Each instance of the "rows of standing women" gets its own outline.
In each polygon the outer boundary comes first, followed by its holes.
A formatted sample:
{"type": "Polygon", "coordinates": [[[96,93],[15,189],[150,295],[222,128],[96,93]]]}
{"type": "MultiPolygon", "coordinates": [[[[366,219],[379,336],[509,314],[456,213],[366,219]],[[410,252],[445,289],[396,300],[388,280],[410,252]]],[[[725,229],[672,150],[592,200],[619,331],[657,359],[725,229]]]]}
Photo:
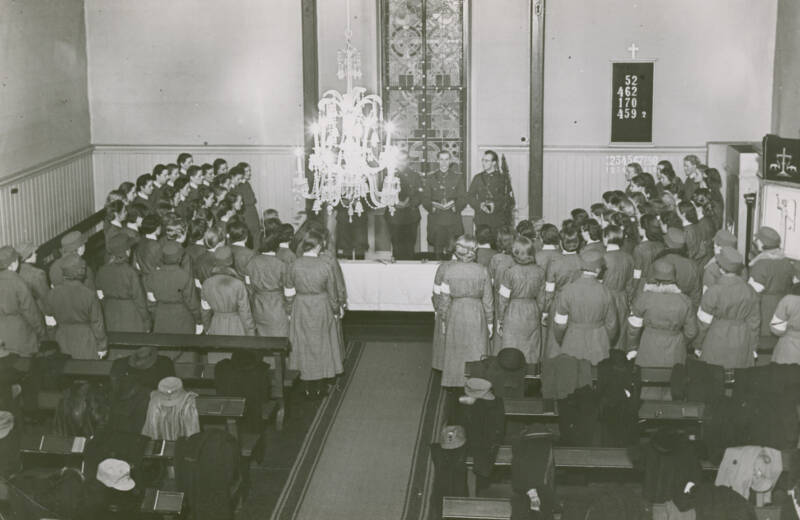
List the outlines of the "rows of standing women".
{"type": "Polygon", "coordinates": [[[346,292],[341,271],[334,255],[327,253],[328,236],[325,227],[312,220],[304,223],[296,234],[292,224],[283,223],[275,210],[265,210],[263,222],[259,217],[248,163],[241,163],[229,169],[223,158],[198,167],[190,154],[181,154],[175,164],[157,165],[149,172],[109,193],[105,205],[105,262],[95,273],[84,260],[85,238],[78,232],[69,233],[61,239],[61,255],[46,272],[36,267],[35,249],[30,243],[0,248],[0,338],[10,350],[26,356],[37,352],[40,341],[50,337],[59,343],[61,350],[74,358],[93,359],[107,355],[107,331],[231,335],[289,336],[292,346],[288,367],[299,370],[308,396],[318,396],[327,390],[324,383],[342,372],[343,345],[340,321],[346,305],[346,292]]]}
{"type": "Polygon", "coordinates": [[[442,386],[462,387],[466,363],[511,346],[523,352],[528,362],[541,364],[543,397],[562,398],[591,381],[591,367],[609,356],[610,349],[622,349],[642,367],[671,367],[684,362],[688,354],[729,369],[753,366],[760,350],[775,348],[771,359],[777,363],[800,363],[800,295],[797,266],[784,255],[777,231],[762,226],[753,236],[751,257],[747,263],[737,249],[737,239],[726,227],[719,172],[701,164],[695,155],[684,158],[685,179],[680,179],[668,161],[660,161],[655,177],[634,163],[627,166],[627,189],[607,192],[588,211],[576,208],[560,227],[541,221],[523,221],[515,228],[502,228],[493,236],[490,228],[478,225],[475,237],[466,234],[452,241],[452,259],[439,265],[433,285],[433,302],[436,313],[433,367],[443,371],[442,386]]]}

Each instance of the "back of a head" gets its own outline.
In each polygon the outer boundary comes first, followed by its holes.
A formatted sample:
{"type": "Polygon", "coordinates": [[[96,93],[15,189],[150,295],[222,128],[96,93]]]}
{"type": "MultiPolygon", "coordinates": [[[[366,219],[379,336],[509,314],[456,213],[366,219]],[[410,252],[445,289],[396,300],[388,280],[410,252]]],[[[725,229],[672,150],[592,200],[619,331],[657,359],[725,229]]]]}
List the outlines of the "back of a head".
{"type": "Polygon", "coordinates": [[[583,223],[582,228],[581,226],[582,231],[586,232],[591,240],[596,241],[602,240],[603,236],[603,232],[602,228],[597,220],[593,219],[588,219],[583,223]]]}
{"type": "Polygon", "coordinates": [[[607,244],[611,244],[619,246],[623,245],[624,238],[624,234],[623,230],[619,227],[614,225],[608,225],[603,232],[604,238],[607,244]]]}
{"type": "Polygon", "coordinates": [[[543,244],[556,246],[560,244],[561,238],[558,229],[555,225],[547,223],[543,225],[540,234],[543,244]]]}
{"type": "Polygon", "coordinates": [[[515,231],[509,226],[504,226],[498,229],[495,239],[495,242],[497,250],[503,253],[510,254],[514,243],[515,231]]]}
{"type": "Polygon", "coordinates": [[[242,222],[238,220],[234,220],[228,225],[227,229],[230,239],[231,243],[246,241],[249,237],[249,231],[246,225],[242,222]]]}
{"type": "Polygon", "coordinates": [[[162,221],[160,217],[154,214],[151,214],[144,217],[142,221],[141,228],[141,232],[144,234],[148,234],[155,233],[161,226],[162,221]]]}
{"type": "Polygon", "coordinates": [[[205,245],[208,249],[212,249],[216,247],[221,243],[224,242],[225,236],[225,231],[223,226],[217,224],[209,227],[206,231],[203,239],[205,245]]]}
{"type": "Polygon", "coordinates": [[[515,262],[522,265],[533,263],[535,260],[535,250],[533,241],[523,236],[519,236],[513,241],[512,256],[515,262]]]}
{"type": "Polygon", "coordinates": [[[456,241],[454,253],[457,259],[462,262],[470,262],[475,259],[477,243],[474,237],[469,234],[465,234],[458,237],[456,241]]]}
{"type": "Polygon", "coordinates": [[[312,250],[318,247],[323,247],[325,242],[325,236],[320,230],[316,229],[309,229],[305,235],[300,245],[300,250],[304,253],[312,250]]]}
{"type": "Polygon", "coordinates": [[[476,233],[475,237],[479,245],[480,244],[491,244],[493,237],[493,235],[491,227],[487,225],[479,225],[476,229],[476,233]]]}
{"type": "Polygon", "coordinates": [[[562,249],[566,252],[576,252],[580,244],[580,236],[574,225],[570,225],[562,227],[561,236],[562,249]]]}

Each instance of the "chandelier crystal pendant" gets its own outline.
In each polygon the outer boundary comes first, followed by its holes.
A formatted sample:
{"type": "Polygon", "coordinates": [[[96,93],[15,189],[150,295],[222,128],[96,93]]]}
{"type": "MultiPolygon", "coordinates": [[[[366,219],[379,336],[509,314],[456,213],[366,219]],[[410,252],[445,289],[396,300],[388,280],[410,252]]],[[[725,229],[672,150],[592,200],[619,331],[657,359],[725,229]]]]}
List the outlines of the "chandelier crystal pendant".
{"type": "Polygon", "coordinates": [[[312,209],[317,214],[325,204],[330,215],[338,204],[347,209],[350,220],[354,214],[361,215],[367,207],[374,209],[386,207],[392,215],[399,200],[400,182],[395,174],[400,150],[391,144],[392,125],[384,122],[381,96],[367,93],[365,87],[353,87],[353,80],[362,77],[360,52],[352,45],[352,32],[350,26],[350,4],[347,0],[347,28],[345,32],[346,47],[338,51],[338,79],[346,79],[347,91],[343,94],[335,90],[325,91],[318,103],[318,120],[309,127],[314,137],[314,148],[308,159],[308,168],[314,176],[310,187],[304,165],[305,152],[301,147],[297,151],[297,172],[292,185],[296,196],[314,200],[312,209]]]}

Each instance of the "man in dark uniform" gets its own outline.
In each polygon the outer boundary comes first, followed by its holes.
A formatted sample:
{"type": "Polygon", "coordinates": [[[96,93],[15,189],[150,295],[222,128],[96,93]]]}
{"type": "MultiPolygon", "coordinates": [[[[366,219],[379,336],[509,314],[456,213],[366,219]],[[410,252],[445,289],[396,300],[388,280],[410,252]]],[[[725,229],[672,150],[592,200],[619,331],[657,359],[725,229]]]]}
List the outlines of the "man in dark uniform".
{"type": "Polygon", "coordinates": [[[487,149],[482,158],[483,171],[474,176],[469,189],[468,200],[475,213],[474,226],[487,225],[492,229],[492,236],[496,234],[499,228],[512,224],[512,212],[514,205],[514,198],[509,176],[499,170],[497,153],[487,149]]]}
{"type": "Polygon", "coordinates": [[[395,207],[394,215],[390,215],[388,209],[385,214],[390,230],[393,255],[396,260],[413,260],[418,227],[421,218],[418,206],[421,202],[423,187],[423,182],[420,174],[409,167],[408,152],[404,150],[400,153],[397,176],[400,181],[399,203],[395,207]]]}
{"type": "Polygon", "coordinates": [[[336,228],[335,232],[336,240],[336,247],[340,257],[345,259],[364,260],[366,251],[369,247],[368,240],[368,219],[366,207],[366,202],[362,203],[365,207],[360,216],[356,213],[349,215],[348,206],[340,204],[336,208],[336,228]]]}
{"type": "Polygon", "coordinates": [[[449,152],[443,150],[438,153],[439,168],[427,176],[422,194],[422,204],[429,213],[427,224],[428,243],[433,246],[436,257],[444,260],[444,252],[453,236],[460,236],[464,231],[461,213],[467,203],[466,183],[463,176],[456,165],[452,164],[449,152]]]}

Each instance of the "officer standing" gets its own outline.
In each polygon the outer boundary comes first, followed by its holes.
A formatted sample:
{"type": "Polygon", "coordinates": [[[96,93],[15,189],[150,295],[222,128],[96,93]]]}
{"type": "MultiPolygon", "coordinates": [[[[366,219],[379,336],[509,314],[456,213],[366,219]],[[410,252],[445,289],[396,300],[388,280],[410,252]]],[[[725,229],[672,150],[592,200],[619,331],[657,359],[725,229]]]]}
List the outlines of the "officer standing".
{"type": "Polygon", "coordinates": [[[491,226],[493,236],[501,226],[512,225],[512,211],[514,207],[514,198],[509,176],[499,170],[497,153],[487,149],[482,158],[483,171],[475,175],[470,185],[468,196],[469,203],[475,212],[474,222],[475,226],[486,225],[491,226]]]}
{"type": "Polygon", "coordinates": [[[425,184],[422,194],[422,204],[429,213],[427,224],[428,243],[433,246],[436,257],[444,260],[444,252],[453,237],[462,235],[464,231],[461,213],[467,203],[466,183],[463,176],[456,165],[451,164],[451,154],[447,151],[443,150],[438,153],[438,169],[426,177],[425,184]]]}
{"type": "Polygon", "coordinates": [[[396,260],[413,260],[418,227],[421,218],[418,206],[421,202],[423,187],[422,178],[418,172],[410,168],[407,150],[401,150],[399,159],[397,176],[400,182],[399,202],[395,207],[394,215],[390,215],[388,211],[384,214],[390,229],[393,255],[396,260]]]}

